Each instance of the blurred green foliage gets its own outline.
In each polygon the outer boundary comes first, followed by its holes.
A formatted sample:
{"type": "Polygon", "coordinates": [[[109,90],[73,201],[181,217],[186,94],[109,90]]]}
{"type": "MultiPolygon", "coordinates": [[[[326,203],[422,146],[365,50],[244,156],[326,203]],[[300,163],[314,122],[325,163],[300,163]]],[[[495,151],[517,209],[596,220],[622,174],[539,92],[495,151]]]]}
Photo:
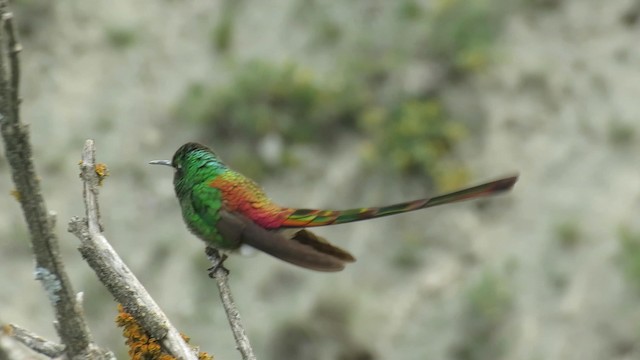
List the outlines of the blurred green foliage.
{"type": "Polygon", "coordinates": [[[415,0],[405,0],[398,3],[399,8],[398,9],[400,17],[405,20],[418,20],[421,16],[423,14],[423,10],[420,4],[415,0]]]}
{"type": "Polygon", "coordinates": [[[614,146],[619,147],[625,147],[630,145],[635,141],[636,135],[633,127],[631,124],[625,123],[619,120],[613,120],[608,123],[609,142],[614,146]]]}
{"type": "Polygon", "coordinates": [[[232,45],[233,41],[234,21],[232,17],[226,17],[221,19],[212,30],[211,36],[215,51],[222,53],[229,51],[232,45]]]}
{"type": "Polygon", "coordinates": [[[316,26],[317,26],[316,36],[314,44],[319,46],[335,44],[339,40],[342,35],[342,31],[338,23],[327,17],[321,21],[318,22],[316,26]]]}
{"type": "Polygon", "coordinates": [[[508,291],[506,280],[493,273],[485,273],[477,283],[471,287],[468,293],[468,311],[478,321],[490,328],[494,328],[502,320],[509,310],[511,303],[511,296],[508,291]]]}
{"type": "Polygon", "coordinates": [[[385,159],[402,171],[423,174],[427,175],[434,180],[438,188],[454,187],[466,181],[466,170],[460,165],[455,165],[449,158],[456,143],[463,139],[467,134],[466,127],[460,123],[450,120],[438,98],[424,100],[408,100],[399,104],[397,109],[390,110],[379,107],[373,107],[366,110],[361,118],[361,126],[371,140],[366,153],[370,160],[385,159]]]}
{"type": "Polygon", "coordinates": [[[398,102],[387,105],[380,104],[367,88],[356,86],[359,82],[321,82],[310,72],[294,64],[270,65],[264,62],[253,61],[239,68],[229,85],[222,88],[207,87],[203,84],[193,84],[177,107],[177,114],[181,119],[201,123],[205,129],[205,140],[232,139],[254,144],[267,134],[276,133],[287,143],[328,143],[340,132],[361,130],[369,141],[364,150],[364,154],[371,164],[378,164],[382,161],[397,170],[425,175],[434,180],[437,187],[454,187],[466,181],[466,172],[462,166],[448,158],[457,143],[467,135],[466,128],[460,123],[451,120],[436,97],[423,100],[400,96],[398,102]]]}
{"type": "MultiPolygon", "coordinates": [[[[345,24],[341,24],[340,21],[331,10],[335,4],[313,0],[299,0],[293,6],[291,12],[291,23],[293,27],[300,28],[305,28],[309,36],[308,44],[310,48],[320,49],[318,48],[326,48],[338,44],[344,34],[342,29],[345,24]]],[[[353,6],[348,4],[347,8],[353,6]]]]}
{"type": "Polygon", "coordinates": [[[467,291],[467,300],[463,324],[463,337],[455,348],[454,358],[462,360],[483,359],[495,359],[500,358],[504,349],[506,335],[504,329],[512,308],[513,296],[509,291],[506,279],[488,271],[467,291]]]}
{"type": "Polygon", "coordinates": [[[576,221],[572,220],[566,220],[555,225],[555,234],[557,239],[562,247],[566,249],[573,248],[580,242],[582,234],[579,225],[576,221]]]}
{"type": "MultiPolygon", "coordinates": [[[[272,63],[264,61],[232,62],[230,81],[224,86],[216,87],[203,83],[192,84],[176,107],[176,114],[179,119],[195,122],[202,126],[202,141],[219,143],[232,138],[234,142],[257,145],[266,136],[276,134],[284,144],[312,143],[330,146],[343,132],[357,132],[366,139],[363,154],[370,165],[428,177],[436,187],[445,190],[467,183],[467,170],[455,157],[456,144],[465,139],[469,133],[465,125],[453,119],[441,99],[442,87],[447,87],[447,81],[440,81],[435,88],[428,86],[412,91],[406,91],[401,83],[405,65],[418,63],[426,67],[433,63],[446,63],[445,74],[461,80],[461,75],[477,72],[489,61],[491,46],[499,32],[503,1],[473,0],[439,0],[428,8],[415,1],[406,0],[394,6],[397,14],[389,36],[373,37],[370,31],[350,33],[348,37],[342,35],[347,25],[333,15],[331,5],[307,0],[296,14],[296,25],[310,27],[312,49],[323,48],[323,44],[341,45],[323,50],[333,52],[338,59],[332,74],[323,76],[295,63],[272,63]],[[415,46],[403,46],[404,38],[415,46]]],[[[213,43],[218,52],[227,52],[233,39],[233,8],[227,5],[226,12],[212,32],[213,43]]],[[[259,176],[267,167],[254,158],[244,164],[254,176],[259,176]]],[[[278,166],[297,163],[293,156],[284,152],[278,166]]]]}
{"type": "Polygon", "coordinates": [[[345,84],[323,84],[315,78],[312,72],[294,64],[274,65],[259,61],[252,61],[239,67],[229,85],[222,88],[212,88],[202,84],[196,84],[191,87],[177,108],[177,112],[182,119],[205,123],[210,137],[226,138],[231,136],[249,141],[255,141],[266,134],[274,132],[279,134],[288,142],[307,142],[317,140],[323,140],[340,128],[351,127],[364,104],[362,93],[350,88],[345,84]]]}
{"type": "Polygon", "coordinates": [[[426,44],[428,53],[434,57],[451,64],[456,70],[475,72],[485,67],[490,59],[492,46],[500,32],[504,15],[504,9],[508,2],[491,0],[437,0],[426,21],[428,25],[426,44]]]}
{"type": "Polygon", "coordinates": [[[130,28],[118,27],[110,27],[105,30],[105,35],[108,42],[113,48],[118,49],[125,49],[130,47],[136,43],[137,39],[137,35],[135,30],[130,28]]]}
{"type": "Polygon", "coordinates": [[[221,9],[219,13],[218,21],[211,31],[211,38],[215,52],[216,51],[223,54],[229,52],[233,45],[234,34],[236,19],[236,14],[238,9],[242,4],[242,0],[223,0],[221,3],[221,9]]]}
{"type": "Polygon", "coordinates": [[[390,253],[390,263],[397,269],[401,271],[411,272],[417,269],[423,264],[424,258],[424,249],[428,247],[428,243],[424,241],[424,237],[415,236],[411,236],[405,238],[398,242],[398,246],[390,253]]]}
{"type": "Polygon", "coordinates": [[[622,226],[618,231],[618,236],[620,243],[620,253],[621,259],[620,264],[627,279],[630,282],[640,290],[640,232],[632,231],[628,226],[622,226]]]}

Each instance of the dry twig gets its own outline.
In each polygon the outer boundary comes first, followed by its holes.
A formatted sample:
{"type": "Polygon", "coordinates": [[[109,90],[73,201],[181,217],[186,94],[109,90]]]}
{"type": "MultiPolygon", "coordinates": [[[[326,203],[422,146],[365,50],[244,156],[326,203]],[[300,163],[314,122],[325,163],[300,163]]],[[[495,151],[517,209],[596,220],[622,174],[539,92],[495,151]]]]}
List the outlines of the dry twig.
{"type": "Polygon", "coordinates": [[[50,341],[43,338],[38,335],[16,325],[7,325],[6,333],[29,348],[39,353],[47,356],[51,358],[61,357],[65,350],[64,346],[50,341]]]}
{"type": "Polygon", "coordinates": [[[168,319],[135,276],[124,263],[102,234],[99,216],[99,209],[97,197],[98,192],[99,176],[96,171],[94,140],[87,140],[82,153],[81,172],[86,213],[86,219],[72,218],[69,223],[69,231],[77,236],[81,241],[79,251],[96,273],[101,281],[114,297],[137,321],[152,337],[159,340],[167,352],[180,359],[196,359],[194,352],[184,341],[177,330],[172,326],[168,319]]]}

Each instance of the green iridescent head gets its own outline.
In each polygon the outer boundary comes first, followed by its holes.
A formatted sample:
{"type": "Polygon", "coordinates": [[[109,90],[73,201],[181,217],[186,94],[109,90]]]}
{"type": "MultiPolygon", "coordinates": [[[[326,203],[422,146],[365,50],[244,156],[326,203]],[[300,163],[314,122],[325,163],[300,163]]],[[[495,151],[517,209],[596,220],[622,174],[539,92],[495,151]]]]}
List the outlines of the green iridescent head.
{"type": "Polygon", "coordinates": [[[190,142],[183,145],[177,150],[171,160],[154,160],[149,162],[149,164],[170,166],[174,168],[174,185],[178,194],[182,193],[185,188],[208,180],[226,170],[226,166],[222,163],[211,149],[199,143],[190,142]]]}
{"type": "Polygon", "coordinates": [[[199,163],[203,161],[207,163],[215,162],[216,163],[222,165],[222,164],[213,150],[201,144],[193,142],[189,142],[181,146],[174,154],[172,160],[154,160],[149,162],[149,164],[170,166],[177,170],[181,170],[193,163],[199,163]]]}

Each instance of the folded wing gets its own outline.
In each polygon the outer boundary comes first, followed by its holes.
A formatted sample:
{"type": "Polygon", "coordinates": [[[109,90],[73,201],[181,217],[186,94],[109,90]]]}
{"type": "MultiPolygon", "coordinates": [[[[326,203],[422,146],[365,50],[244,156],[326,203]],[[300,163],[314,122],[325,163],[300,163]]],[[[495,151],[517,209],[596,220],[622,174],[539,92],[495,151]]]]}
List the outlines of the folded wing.
{"type": "Polygon", "coordinates": [[[251,246],[289,263],[309,269],[318,271],[333,272],[342,270],[347,263],[354,262],[355,258],[348,252],[333,245],[324,239],[305,229],[266,230],[241,214],[220,209],[221,218],[218,222],[218,230],[223,237],[236,240],[251,246]]]}

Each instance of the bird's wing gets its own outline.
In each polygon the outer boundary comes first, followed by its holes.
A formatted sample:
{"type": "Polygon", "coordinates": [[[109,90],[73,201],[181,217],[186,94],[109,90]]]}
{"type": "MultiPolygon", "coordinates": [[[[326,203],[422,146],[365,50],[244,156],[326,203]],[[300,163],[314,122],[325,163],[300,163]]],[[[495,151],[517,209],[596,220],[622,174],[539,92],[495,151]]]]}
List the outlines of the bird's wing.
{"type": "Polygon", "coordinates": [[[347,252],[331,244],[324,239],[304,229],[269,230],[261,226],[240,212],[231,210],[225,206],[220,190],[206,185],[202,185],[191,193],[188,204],[193,211],[188,222],[190,229],[208,243],[217,248],[226,250],[237,249],[244,243],[285,261],[306,268],[319,271],[339,271],[343,269],[346,263],[355,261],[354,257],[347,252]]]}
{"type": "Polygon", "coordinates": [[[334,246],[324,239],[304,229],[268,230],[258,225],[240,213],[232,212],[222,209],[220,213],[220,219],[217,227],[220,234],[226,237],[239,237],[240,241],[280,259],[298,266],[313,270],[330,272],[339,271],[345,267],[346,263],[355,261],[354,257],[346,251],[334,246]]]}

